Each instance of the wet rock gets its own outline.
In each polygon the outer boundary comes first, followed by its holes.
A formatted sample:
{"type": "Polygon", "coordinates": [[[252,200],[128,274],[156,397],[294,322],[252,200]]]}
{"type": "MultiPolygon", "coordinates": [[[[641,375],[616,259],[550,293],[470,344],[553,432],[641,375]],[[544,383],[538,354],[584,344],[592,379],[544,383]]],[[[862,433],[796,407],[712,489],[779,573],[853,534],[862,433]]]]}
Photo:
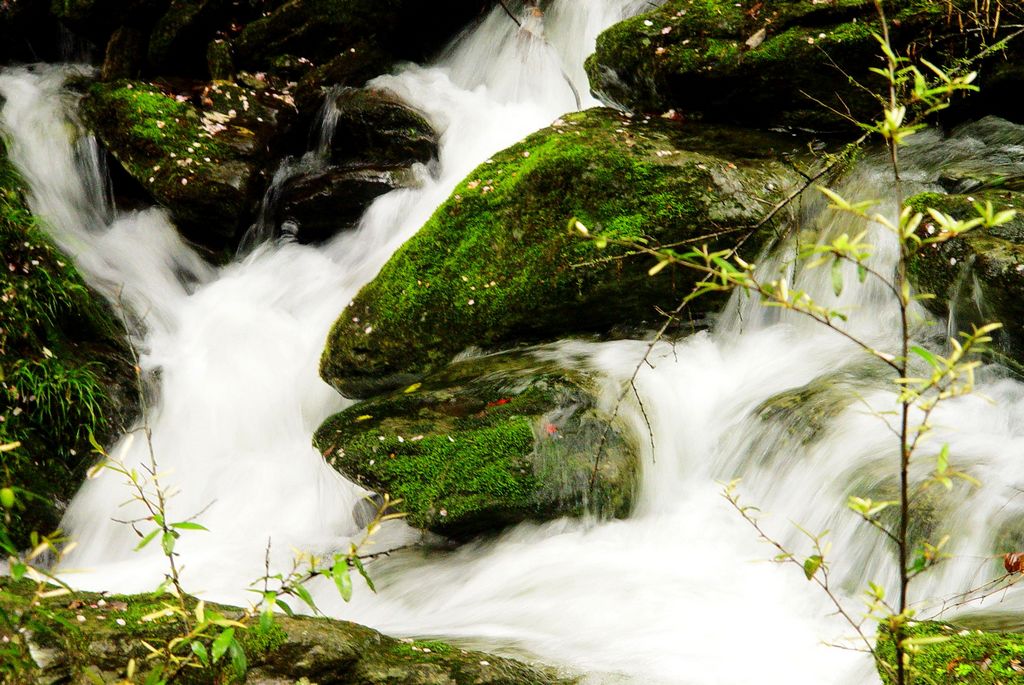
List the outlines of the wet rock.
{"type": "Polygon", "coordinates": [[[1,486],[22,488],[13,509],[0,506],[0,533],[10,536],[17,547],[27,547],[31,531],[47,534],[57,529],[64,507],[81,483],[94,460],[89,435],[103,442],[118,434],[133,420],[137,405],[132,365],[120,319],[101,298],[87,287],[70,259],[51,244],[26,206],[20,179],[8,160],[0,142],[0,252],[5,260],[0,276],[0,446],[18,442],[21,446],[2,453],[1,486]]]}
{"type": "Polygon", "coordinates": [[[208,45],[206,55],[207,63],[207,67],[211,80],[216,81],[233,81],[235,74],[235,69],[232,54],[229,43],[223,40],[214,40],[208,45]]]}
{"type": "MultiPolygon", "coordinates": [[[[549,669],[532,667],[514,660],[460,648],[440,641],[397,640],[355,623],[324,618],[277,616],[270,627],[255,625],[234,630],[249,665],[243,679],[248,684],[278,685],[308,683],[359,683],[363,685],[393,685],[397,683],[424,685],[569,685],[570,681],[549,669]]],[[[130,659],[136,660],[141,673],[146,673],[148,652],[143,641],[160,646],[177,634],[174,621],[142,619],[165,606],[165,599],[145,595],[125,596],[80,593],[46,600],[31,634],[33,656],[41,662],[31,682],[119,682],[130,659]]],[[[235,677],[228,658],[212,670],[188,668],[180,680],[187,683],[231,682],[235,677]]],[[[17,610],[34,589],[35,583],[21,582],[6,586],[0,604],[6,611],[17,610]]],[[[206,609],[237,620],[243,615],[239,609],[207,603],[206,609]]]]}
{"type": "Polygon", "coordinates": [[[316,433],[315,442],[329,463],[367,488],[403,500],[397,507],[408,513],[408,523],[451,537],[463,538],[527,520],[545,520],[588,512],[606,516],[627,516],[639,479],[637,450],[610,422],[610,417],[597,406],[594,381],[585,372],[566,369],[524,353],[507,353],[457,362],[419,384],[355,405],[327,420],[316,433]]]}
{"type": "MultiPolygon", "coordinates": [[[[586,62],[592,88],[601,98],[641,111],[663,112],[671,109],[713,120],[768,126],[787,125],[830,130],[850,130],[848,115],[859,121],[873,121],[882,111],[876,97],[885,82],[868,68],[881,65],[880,48],[872,34],[880,30],[874,3],[867,0],[841,0],[823,3],[792,0],[774,2],[713,0],[697,3],[686,0],[670,0],[661,7],[615,25],[600,35],[595,54],[586,62]]],[[[961,27],[978,25],[973,1],[897,0],[886,4],[894,49],[944,66],[980,52],[983,46],[961,27]]],[[[994,86],[1008,92],[1021,86],[1020,56],[1024,54],[1024,41],[1015,40],[980,64],[982,92],[990,75],[994,86]]],[[[1000,28],[999,37],[1009,35],[1013,29],[1000,28]]],[[[1006,8],[1019,18],[1021,8],[1006,8]]]]}
{"type": "Polygon", "coordinates": [[[438,155],[438,135],[423,115],[406,105],[396,96],[385,91],[369,89],[351,90],[340,92],[335,101],[337,112],[337,125],[332,139],[330,157],[335,164],[366,163],[381,165],[411,166],[416,163],[427,163],[438,155]]]}
{"type": "MultiPolygon", "coordinates": [[[[940,317],[952,316],[959,330],[970,330],[970,326],[999,321],[1004,326],[995,336],[1000,349],[1019,364],[1024,364],[1024,191],[988,189],[966,195],[946,195],[927,193],[915,196],[908,202],[920,212],[932,207],[960,219],[967,219],[978,215],[973,204],[989,202],[998,210],[1015,209],[1018,216],[1008,224],[992,229],[976,229],[943,243],[926,246],[910,260],[908,273],[917,291],[936,294],[936,298],[923,301],[925,305],[940,317]]],[[[926,220],[922,229],[925,236],[932,224],[926,220]]]]}
{"type": "Polygon", "coordinates": [[[358,168],[328,167],[315,173],[299,176],[286,183],[282,189],[277,212],[276,225],[283,226],[302,243],[321,242],[340,232],[353,228],[371,202],[379,196],[398,188],[409,187],[415,184],[414,174],[407,168],[358,168]]]}
{"type": "MultiPolygon", "coordinates": [[[[744,243],[742,253],[752,260],[774,231],[770,225],[751,230],[798,182],[796,174],[776,157],[796,144],[787,139],[722,128],[684,126],[659,119],[644,121],[601,109],[572,114],[488,160],[465,179],[427,224],[389,260],[379,275],[360,292],[334,325],[321,361],[321,375],[344,394],[360,397],[411,382],[438,368],[468,346],[493,347],[524,340],[551,340],[575,334],[660,325],[661,311],[673,309],[699,278],[689,271],[670,269],[653,278],[647,275],[653,261],[642,256],[626,257],[627,248],[612,244],[604,251],[567,228],[571,218],[580,219],[596,236],[661,245],[689,241],[719,249],[744,243]]],[[[720,306],[724,298],[711,296],[694,302],[688,312],[696,320],[720,306]]]]}
{"type": "Polygon", "coordinates": [[[267,89],[259,91],[232,84],[214,84],[192,98],[192,93],[175,95],[144,82],[120,81],[93,85],[80,105],[83,118],[124,170],[146,188],[155,200],[167,208],[184,236],[216,251],[234,246],[266,184],[264,175],[268,160],[273,156],[272,143],[294,113],[289,97],[267,89]]]}

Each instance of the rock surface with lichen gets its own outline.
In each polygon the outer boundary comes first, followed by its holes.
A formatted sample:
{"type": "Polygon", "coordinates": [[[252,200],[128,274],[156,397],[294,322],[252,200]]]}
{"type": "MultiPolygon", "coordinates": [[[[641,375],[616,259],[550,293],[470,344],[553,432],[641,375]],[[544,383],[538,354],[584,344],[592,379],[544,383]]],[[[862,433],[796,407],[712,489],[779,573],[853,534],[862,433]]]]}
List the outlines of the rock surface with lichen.
{"type": "MultiPolygon", "coordinates": [[[[579,333],[604,333],[616,327],[656,327],[699,278],[686,270],[670,270],[652,278],[647,273],[655,260],[613,243],[602,251],[571,226],[570,219],[581,221],[594,237],[659,245],[710,245],[712,250],[742,245],[742,254],[752,259],[773,233],[773,224],[758,225],[798,182],[795,172],[778,158],[794,144],[789,139],[731,129],[687,126],[663,120],[632,119],[612,110],[596,109],[569,115],[486,161],[465,179],[425,226],[392,257],[376,278],[363,289],[335,323],[321,361],[321,375],[344,394],[359,397],[412,382],[444,364],[469,345],[491,348],[526,340],[551,340],[579,333]]],[[[709,296],[694,302],[689,314],[696,319],[716,309],[724,298],[709,296]]]]}
{"type": "MultiPolygon", "coordinates": [[[[876,37],[881,28],[873,0],[835,0],[830,2],[733,0],[670,0],[660,7],[612,26],[599,36],[596,50],[586,65],[593,91],[606,100],[641,111],[662,112],[671,109],[710,120],[738,122],[762,127],[784,125],[830,130],[853,128],[850,121],[872,121],[882,113],[878,98],[886,82],[868,69],[883,66],[876,37]]],[[[886,2],[892,45],[897,52],[945,65],[978,53],[1012,32],[1005,17],[975,13],[973,0],[891,0],[886,2]],[[984,45],[962,27],[992,22],[994,39],[984,45]]],[[[1004,50],[993,50],[984,61],[971,66],[981,71],[985,101],[993,108],[1010,110],[999,102],[1021,85],[1020,57],[1024,54],[1024,41],[1012,40],[1004,50]]],[[[1016,16],[1024,10],[1008,6],[1005,11],[1016,16]]]]}
{"type": "Polygon", "coordinates": [[[566,369],[557,362],[525,353],[506,353],[456,362],[419,384],[357,404],[327,420],[316,433],[315,442],[327,461],[349,478],[370,489],[403,500],[396,508],[408,514],[408,523],[450,537],[462,538],[499,529],[526,520],[547,520],[567,515],[628,516],[639,480],[639,462],[635,447],[599,406],[594,381],[583,371],[566,369]]]}

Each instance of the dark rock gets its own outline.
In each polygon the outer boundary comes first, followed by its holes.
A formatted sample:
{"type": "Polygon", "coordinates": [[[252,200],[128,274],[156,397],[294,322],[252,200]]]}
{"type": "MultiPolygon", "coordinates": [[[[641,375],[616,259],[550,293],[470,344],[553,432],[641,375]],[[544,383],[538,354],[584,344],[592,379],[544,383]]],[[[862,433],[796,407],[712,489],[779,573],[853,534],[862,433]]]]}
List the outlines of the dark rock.
{"type": "Polygon", "coordinates": [[[210,42],[207,48],[206,56],[208,73],[212,81],[232,81],[235,76],[235,69],[230,45],[227,41],[218,39],[210,42]]]}
{"type": "Polygon", "coordinates": [[[507,353],[457,362],[415,386],[355,405],[327,420],[316,433],[315,442],[330,464],[369,489],[403,500],[397,507],[407,513],[409,523],[447,536],[464,537],[493,531],[526,520],[545,520],[588,512],[609,516],[627,516],[638,481],[638,458],[634,447],[609,423],[611,418],[597,407],[592,380],[583,372],[563,369],[525,353],[507,353]]]}
{"type": "Polygon", "coordinates": [[[301,243],[321,242],[342,231],[353,228],[371,202],[381,195],[395,189],[414,185],[413,173],[407,168],[354,168],[328,167],[314,173],[297,176],[282,187],[276,222],[276,226],[287,226],[301,243]]]}
{"type": "Polygon", "coordinates": [[[0,0],[0,64],[25,63],[56,60],[61,57],[61,33],[59,24],[49,11],[48,3],[43,0],[0,0]]]}
{"type": "Polygon", "coordinates": [[[285,56],[306,60],[314,65],[323,64],[362,43],[369,42],[391,56],[390,63],[403,59],[422,59],[441,47],[454,33],[489,4],[486,0],[444,0],[427,4],[418,0],[350,0],[342,3],[335,0],[290,0],[281,4],[268,15],[248,24],[237,38],[236,51],[240,64],[246,68],[273,69],[276,61],[285,56]]]}
{"type": "MultiPolygon", "coordinates": [[[[659,8],[617,24],[600,35],[595,54],[586,62],[592,88],[601,98],[641,111],[663,112],[670,109],[711,119],[764,126],[787,125],[846,131],[853,127],[847,116],[859,121],[873,121],[882,114],[877,97],[886,83],[868,68],[882,66],[880,47],[872,34],[880,30],[875,4],[869,0],[840,0],[817,3],[795,0],[773,2],[717,0],[695,3],[684,0],[670,0],[659,8]]],[[[947,66],[981,51],[980,35],[989,31],[963,32],[963,26],[975,26],[979,19],[973,0],[895,0],[886,3],[893,47],[900,53],[947,66]]],[[[1024,41],[1013,40],[1004,54],[996,51],[980,64],[983,85],[990,72],[994,81],[1011,79],[1001,87],[1010,90],[1021,88],[1019,63],[1024,51],[1024,41]]],[[[996,39],[1011,34],[1004,17],[996,39]]],[[[1019,19],[1023,9],[1006,6],[1006,11],[1019,19]]]]}
{"type": "MultiPolygon", "coordinates": [[[[633,120],[608,109],[572,114],[497,155],[470,174],[427,223],[384,267],[341,315],[330,334],[321,363],[322,376],[344,394],[361,397],[412,382],[438,368],[467,346],[493,347],[517,341],[550,340],[581,333],[606,332],[617,326],[656,326],[663,320],[658,310],[672,310],[699,278],[691,271],[671,269],[653,278],[647,273],[653,261],[642,256],[626,257],[627,248],[613,244],[604,252],[566,227],[575,216],[595,235],[626,241],[647,240],[648,244],[707,243],[715,250],[743,243],[743,254],[751,260],[774,232],[771,224],[752,229],[800,180],[777,156],[795,144],[792,140],[724,128],[682,126],[674,122],[633,120]]],[[[710,296],[692,303],[688,312],[696,320],[720,306],[724,298],[710,296]]]]}
{"type": "Polygon", "coordinates": [[[337,122],[331,145],[330,159],[336,164],[366,163],[370,164],[408,166],[417,163],[427,163],[438,154],[438,135],[423,116],[403,103],[395,96],[385,91],[366,89],[358,90],[346,89],[336,97],[337,122]]]}
{"type": "MultiPolygon", "coordinates": [[[[943,195],[927,193],[912,197],[909,203],[919,211],[935,208],[958,219],[967,219],[978,215],[973,203],[991,202],[996,210],[1015,209],[1018,215],[1010,223],[991,229],[978,228],[946,242],[926,246],[911,259],[908,272],[917,291],[936,294],[936,298],[924,300],[924,304],[935,313],[944,317],[952,315],[959,330],[970,330],[970,326],[999,321],[1004,327],[996,333],[996,340],[1002,351],[1019,364],[1024,364],[1024,192],[989,189],[967,195],[943,195]]],[[[927,235],[930,222],[925,220],[922,235],[927,235]]]]}
{"type": "Polygon", "coordinates": [[[145,63],[146,45],[147,38],[143,32],[135,28],[129,27],[120,27],[112,35],[107,44],[104,61],[101,71],[101,79],[107,81],[138,78],[142,72],[142,68],[145,63]]]}
{"type": "Polygon", "coordinates": [[[0,248],[5,260],[0,276],[0,446],[19,442],[21,446],[2,453],[1,487],[21,488],[14,509],[0,508],[0,535],[9,535],[16,547],[28,546],[32,531],[47,535],[57,529],[65,505],[80,485],[93,459],[90,434],[103,443],[123,431],[134,418],[137,402],[131,359],[120,320],[85,283],[70,259],[53,246],[25,205],[21,181],[0,145],[0,248]]]}
{"type": "Polygon", "coordinates": [[[288,97],[269,90],[258,91],[231,84],[215,83],[197,97],[203,104],[201,108],[191,104],[190,95],[174,96],[144,82],[121,81],[93,85],[81,106],[82,115],[107,150],[129,174],[145,187],[156,201],[168,208],[181,231],[193,241],[216,250],[234,247],[267,183],[263,173],[273,153],[271,146],[280,129],[286,126],[293,109],[288,97]]]}

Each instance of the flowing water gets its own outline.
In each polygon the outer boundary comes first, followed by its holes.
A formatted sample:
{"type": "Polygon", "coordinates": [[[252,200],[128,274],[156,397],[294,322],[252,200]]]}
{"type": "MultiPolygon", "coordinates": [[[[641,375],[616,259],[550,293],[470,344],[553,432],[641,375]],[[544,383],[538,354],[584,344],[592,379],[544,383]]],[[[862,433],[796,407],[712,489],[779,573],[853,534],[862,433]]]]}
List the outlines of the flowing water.
{"type": "MultiPolygon", "coordinates": [[[[645,453],[641,497],[630,519],[604,522],[572,520],[520,525],[499,537],[443,554],[399,553],[371,564],[379,593],[360,589],[347,605],[326,588],[314,588],[325,611],[397,635],[438,636],[551,664],[603,683],[864,683],[875,678],[868,658],[823,643],[844,641],[851,632],[799,572],[766,562],[774,554],[721,498],[719,481],[742,477],[743,498],[764,510],[764,526],[789,545],[803,544],[791,521],[813,530],[832,529],[837,589],[857,609],[856,593],[868,578],[893,585],[895,563],[884,542],[841,506],[850,492],[882,499],[893,486],[894,441],[871,410],[890,410],[894,398],[885,380],[850,343],[812,323],[738,299],[731,303],[712,331],[657,346],[636,380],[656,446],[645,453]]],[[[419,228],[462,178],[490,155],[576,107],[576,95],[588,93],[582,64],[599,30],[647,4],[632,0],[557,0],[543,22],[519,29],[498,9],[458,39],[434,65],[407,67],[375,81],[423,110],[441,133],[440,161],[419,188],[395,191],[375,201],[356,230],[318,248],[287,242],[263,243],[224,268],[209,267],[182,242],[160,209],[118,214],[112,207],[95,142],[68,122],[74,101],[59,89],[70,68],[11,69],[0,77],[10,154],[28,181],[31,206],[96,287],[141,323],[136,338],[143,368],[159,388],[148,418],[164,481],[177,491],[170,504],[172,518],[198,517],[210,533],[188,533],[179,542],[186,588],[221,600],[245,602],[248,584],[262,574],[268,540],[272,566],[287,567],[295,549],[329,553],[359,533],[352,509],[365,493],[326,466],[309,441],[320,421],[348,404],[317,377],[317,361],[331,321],[399,246],[419,228]]],[[[985,484],[933,505],[937,531],[950,533],[959,557],[913,587],[918,597],[947,596],[982,582],[996,573],[990,556],[998,532],[1024,518],[1024,385],[983,371],[981,393],[940,407],[936,442],[949,441],[957,464],[985,484]]],[[[141,592],[157,585],[166,564],[156,548],[133,553],[138,537],[117,520],[133,517],[123,479],[108,471],[85,484],[66,512],[65,526],[80,546],[62,569],[69,581],[86,587],[141,592]]],[[[931,188],[941,162],[976,154],[978,145],[1018,165],[1024,157],[1010,127],[1007,136],[929,137],[909,153],[914,187],[931,188]]],[[[608,406],[647,348],[645,341],[567,342],[542,348],[538,355],[585,360],[606,377],[608,406]]],[[[850,286],[836,303],[851,310],[851,331],[883,349],[895,345],[894,313],[882,289],[850,286]]],[[[880,164],[869,161],[845,183],[852,198],[885,193],[891,185],[880,164]]],[[[136,431],[110,449],[127,465],[148,464],[148,449],[136,431]]],[[[801,219],[825,234],[848,229],[810,202],[801,219]]],[[[378,538],[378,549],[415,540],[414,531],[394,523],[378,538]]],[[[802,286],[829,299],[828,274],[801,273],[802,286]]],[[[627,405],[622,418],[641,436],[649,430],[637,406],[627,405]]],[[[876,266],[892,265],[894,247],[878,232],[876,266]]],[[[938,346],[942,327],[919,325],[916,336],[938,346]]],[[[782,249],[761,268],[783,268],[788,254],[782,249]]],[[[1010,594],[1006,606],[1019,606],[1024,599],[1010,594]]]]}

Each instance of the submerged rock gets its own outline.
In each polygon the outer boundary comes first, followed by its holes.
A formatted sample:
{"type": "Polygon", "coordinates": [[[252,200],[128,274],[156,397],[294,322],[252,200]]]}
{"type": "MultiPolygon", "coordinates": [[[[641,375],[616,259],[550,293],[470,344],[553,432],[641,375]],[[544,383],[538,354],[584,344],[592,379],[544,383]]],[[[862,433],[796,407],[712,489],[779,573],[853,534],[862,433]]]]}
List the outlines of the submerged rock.
{"type": "MultiPolygon", "coordinates": [[[[568,685],[571,681],[548,669],[532,667],[521,662],[457,647],[441,641],[396,640],[361,625],[327,618],[278,616],[268,628],[251,622],[247,629],[234,628],[247,662],[244,683],[278,685],[309,683],[358,683],[362,685],[394,685],[398,683],[422,685],[568,685]]],[[[130,659],[137,661],[139,673],[146,673],[150,663],[145,642],[160,646],[180,633],[175,621],[165,618],[143,619],[164,607],[165,600],[148,595],[125,596],[76,593],[73,597],[65,596],[43,600],[29,638],[38,667],[32,682],[120,682],[130,659]]],[[[224,657],[214,669],[185,669],[179,681],[187,683],[236,682],[230,659],[224,657]]],[[[19,611],[36,584],[23,582],[8,585],[0,597],[0,606],[6,611],[19,611]]],[[[237,608],[207,604],[207,609],[237,620],[243,613],[237,608]]]]}
{"type": "MultiPolygon", "coordinates": [[[[596,235],[650,244],[709,244],[713,250],[743,244],[743,255],[752,260],[773,232],[772,224],[753,229],[798,182],[797,174],[777,156],[797,144],[788,139],[731,129],[685,126],[661,120],[632,120],[612,110],[597,109],[570,115],[488,160],[467,177],[421,230],[398,251],[341,315],[329,336],[321,364],[321,375],[344,394],[360,397],[411,382],[444,365],[467,346],[493,347],[523,340],[551,340],[578,333],[605,332],[620,326],[653,326],[689,292],[699,277],[685,269],[670,269],[655,277],[647,275],[653,261],[614,244],[602,252],[567,225],[577,217],[596,235]]],[[[722,296],[695,300],[688,314],[697,320],[723,303],[722,296]]]]}
{"type": "Polygon", "coordinates": [[[90,434],[101,442],[122,431],[132,418],[137,404],[132,367],[122,324],[98,295],[89,290],[70,259],[53,246],[25,205],[21,182],[0,142],[0,248],[4,261],[0,280],[0,446],[20,442],[20,447],[1,452],[0,487],[13,486],[19,490],[14,508],[0,508],[0,526],[17,546],[27,546],[31,531],[48,534],[57,529],[64,506],[84,479],[86,470],[93,462],[90,434]]]}
{"type": "Polygon", "coordinates": [[[494,531],[525,520],[544,520],[589,512],[606,516],[627,516],[639,478],[636,448],[610,423],[610,417],[598,408],[592,380],[584,372],[568,370],[523,353],[507,353],[457,362],[417,385],[355,405],[327,420],[316,433],[315,442],[327,461],[350,478],[379,493],[402,499],[397,508],[407,513],[409,523],[447,536],[462,537],[494,531]]]}
{"type": "Polygon", "coordinates": [[[157,202],[167,208],[182,233],[193,241],[218,251],[235,245],[265,185],[265,173],[273,140],[293,111],[287,96],[225,83],[214,84],[202,93],[203,108],[192,105],[190,96],[175,96],[145,82],[118,81],[94,84],[80,105],[83,118],[112,156],[157,202]]]}
{"type": "MultiPolygon", "coordinates": [[[[882,114],[877,97],[886,83],[868,68],[882,65],[880,47],[873,34],[879,31],[878,15],[872,0],[838,0],[834,2],[729,0],[669,0],[659,8],[617,24],[598,36],[596,51],[586,62],[592,90],[605,100],[643,111],[663,112],[672,109],[720,121],[740,122],[762,126],[787,125],[829,129],[853,127],[848,118],[870,122],[882,114]]],[[[959,59],[980,53],[984,46],[976,36],[992,32],[965,33],[963,27],[978,23],[974,0],[897,0],[886,3],[893,47],[900,54],[926,58],[939,65],[952,65],[959,59]]],[[[1017,66],[1024,51],[1024,41],[1014,40],[1003,53],[997,50],[985,61],[973,66],[1002,93],[1020,88],[1024,74],[1017,66]]],[[[994,38],[1006,37],[1013,31],[1004,19],[994,38]]],[[[1006,7],[1006,11],[1017,14],[1023,10],[1006,7]]],[[[999,98],[985,100],[998,107],[999,98]]]]}

